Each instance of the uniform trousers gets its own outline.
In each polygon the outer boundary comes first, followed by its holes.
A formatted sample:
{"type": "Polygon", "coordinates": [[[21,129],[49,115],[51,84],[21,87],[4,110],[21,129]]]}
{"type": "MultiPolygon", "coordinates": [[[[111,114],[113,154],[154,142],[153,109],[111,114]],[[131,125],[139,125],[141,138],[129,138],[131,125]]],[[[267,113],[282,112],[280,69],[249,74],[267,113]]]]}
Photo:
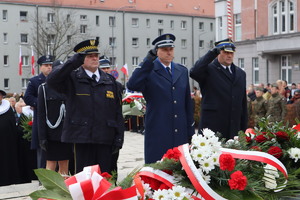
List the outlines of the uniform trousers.
{"type": "Polygon", "coordinates": [[[75,151],[74,151],[76,163],[76,173],[81,172],[85,166],[98,165],[100,166],[101,173],[106,172],[110,173],[111,172],[112,152],[112,147],[111,145],[99,144],[82,143],[78,143],[76,144],[75,145],[75,151]]]}

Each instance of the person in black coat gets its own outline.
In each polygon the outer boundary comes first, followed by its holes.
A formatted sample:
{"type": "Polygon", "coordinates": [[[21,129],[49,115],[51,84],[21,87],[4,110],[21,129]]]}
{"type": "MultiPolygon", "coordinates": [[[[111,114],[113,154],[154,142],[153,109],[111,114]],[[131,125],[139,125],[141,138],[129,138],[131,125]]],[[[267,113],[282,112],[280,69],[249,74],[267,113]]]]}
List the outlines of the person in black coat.
{"type": "Polygon", "coordinates": [[[205,128],[208,128],[215,132],[220,132],[222,136],[228,139],[232,138],[237,135],[239,130],[245,130],[247,127],[247,109],[246,86],[246,74],[242,69],[233,64],[233,59],[235,50],[235,46],[229,38],[215,43],[215,48],[209,51],[195,63],[194,67],[190,70],[190,77],[197,81],[200,87],[202,96],[201,107],[201,115],[199,125],[199,131],[205,128]]]}
{"type": "Polygon", "coordinates": [[[75,55],[73,56],[61,66],[57,67],[47,78],[47,84],[56,90],[66,95],[66,114],[63,127],[62,142],[75,143],[74,152],[76,159],[76,172],[82,171],[85,166],[96,165],[100,165],[101,172],[111,172],[111,167],[112,153],[122,147],[124,135],[124,122],[122,114],[121,99],[118,92],[118,87],[115,78],[99,69],[99,58],[98,45],[99,43],[98,38],[91,40],[85,40],[74,47],[75,55]]]}
{"type": "MultiPolygon", "coordinates": [[[[68,173],[68,167],[69,161],[72,156],[72,144],[66,143],[61,142],[61,138],[64,118],[65,114],[65,99],[64,95],[59,93],[50,87],[49,87],[47,83],[44,83],[39,86],[38,91],[38,107],[37,112],[38,126],[39,144],[42,149],[46,152],[46,169],[49,169],[55,171],[58,162],[58,171],[60,174],[67,175],[68,173]]],[[[55,60],[53,64],[53,68],[59,65],[63,64],[63,62],[59,60],[55,60]]]]}
{"type": "Polygon", "coordinates": [[[46,78],[48,75],[52,70],[53,57],[48,55],[46,56],[42,56],[38,59],[37,63],[40,65],[40,69],[41,73],[37,76],[31,78],[28,84],[24,97],[24,102],[28,105],[29,105],[34,108],[34,115],[31,142],[31,149],[36,149],[37,151],[37,167],[40,168],[44,168],[46,167],[45,152],[39,147],[38,130],[37,112],[38,92],[38,88],[41,84],[45,82],[46,78]]]}

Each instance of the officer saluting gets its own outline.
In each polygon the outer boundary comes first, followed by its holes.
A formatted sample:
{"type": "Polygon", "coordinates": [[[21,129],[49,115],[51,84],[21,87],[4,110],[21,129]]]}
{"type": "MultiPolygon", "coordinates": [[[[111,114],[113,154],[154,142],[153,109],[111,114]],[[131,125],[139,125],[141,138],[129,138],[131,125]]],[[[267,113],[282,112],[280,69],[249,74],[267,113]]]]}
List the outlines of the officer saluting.
{"type": "Polygon", "coordinates": [[[118,94],[117,85],[114,77],[100,70],[99,65],[98,38],[86,40],[77,44],[74,48],[75,55],[73,56],[61,66],[57,67],[46,80],[49,86],[66,95],[66,114],[63,129],[62,138],[62,142],[75,143],[76,172],[82,171],[84,166],[99,164],[102,172],[111,172],[111,164],[112,152],[121,147],[123,142],[124,133],[123,127],[124,123],[122,115],[121,100],[118,94]]]}
{"type": "Polygon", "coordinates": [[[165,34],[156,38],[152,43],[156,47],[149,51],[143,62],[136,68],[127,84],[128,90],[138,91],[142,92],[147,103],[147,107],[145,117],[145,163],[152,163],[161,159],[164,153],[169,149],[188,142],[194,133],[192,103],[189,83],[188,72],[187,68],[179,64],[173,62],[174,54],[174,46],[175,36],[171,34],[165,34]]]}
{"type": "Polygon", "coordinates": [[[39,58],[37,62],[40,66],[40,69],[41,73],[37,76],[31,78],[29,82],[24,96],[24,100],[27,105],[29,105],[34,108],[34,115],[32,132],[31,145],[31,149],[36,149],[37,151],[37,167],[40,168],[46,168],[45,152],[40,148],[39,143],[37,123],[38,122],[37,117],[37,112],[38,92],[38,88],[41,84],[45,82],[46,78],[50,73],[52,70],[53,56],[48,55],[44,55],[39,58]]]}

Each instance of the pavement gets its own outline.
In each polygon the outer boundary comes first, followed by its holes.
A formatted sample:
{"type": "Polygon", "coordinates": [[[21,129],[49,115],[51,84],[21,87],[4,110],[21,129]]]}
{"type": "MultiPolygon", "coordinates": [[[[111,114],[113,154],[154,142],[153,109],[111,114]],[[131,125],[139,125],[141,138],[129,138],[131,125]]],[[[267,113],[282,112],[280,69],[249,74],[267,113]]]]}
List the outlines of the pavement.
{"type": "MultiPolygon", "coordinates": [[[[144,135],[126,131],[128,132],[125,132],[124,143],[123,147],[120,152],[118,163],[118,181],[123,179],[133,170],[138,167],[142,167],[144,163],[144,135]]],[[[5,186],[0,187],[0,199],[3,200],[32,200],[28,195],[33,192],[39,189],[39,185],[38,181],[32,181],[32,183],[20,184],[5,186]]]]}

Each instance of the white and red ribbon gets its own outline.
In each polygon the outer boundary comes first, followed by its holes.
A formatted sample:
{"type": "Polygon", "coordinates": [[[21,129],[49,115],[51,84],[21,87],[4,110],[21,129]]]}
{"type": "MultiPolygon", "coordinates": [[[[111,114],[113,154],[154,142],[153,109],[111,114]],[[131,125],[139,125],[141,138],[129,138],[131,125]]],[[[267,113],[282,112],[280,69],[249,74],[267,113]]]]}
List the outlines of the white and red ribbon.
{"type": "Polygon", "coordinates": [[[133,98],[144,98],[142,94],[140,93],[127,93],[126,98],[125,96],[122,100],[123,103],[126,99],[133,98]]]}

